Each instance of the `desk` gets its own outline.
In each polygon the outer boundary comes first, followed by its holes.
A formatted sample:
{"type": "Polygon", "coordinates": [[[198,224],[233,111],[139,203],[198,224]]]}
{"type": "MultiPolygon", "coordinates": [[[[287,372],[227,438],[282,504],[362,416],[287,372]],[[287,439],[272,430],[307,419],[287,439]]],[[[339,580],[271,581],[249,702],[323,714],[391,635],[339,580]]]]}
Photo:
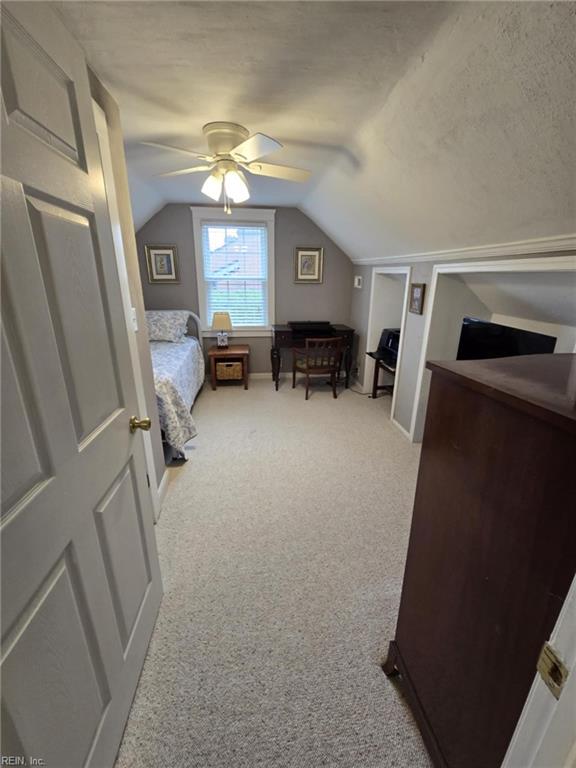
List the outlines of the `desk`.
{"type": "Polygon", "coordinates": [[[293,322],[283,325],[272,325],[273,335],[271,353],[272,375],[276,390],[278,390],[279,377],[281,364],[281,349],[305,346],[304,342],[305,338],[342,337],[342,351],[345,374],[345,387],[349,386],[350,375],[352,362],[352,349],[355,330],[345,325],[337,324],[332,324],[328,322],[302,321],[304,322],[293,322]]]}
{"type": "Polygon", "coordinates": [[[392,394],[394,387],[394,383],[379,385],[378,382],[380,369],[381,370],[395,377],[396,371],[396,367],[376,357],[374,353],[367,353],[367,355],[373,359],[375,363],[374,367],[374,371],[372,391],[372,397],[374,400],[377,396],[378,391],[385,390],[392,394]]]}
{"type": "Polygon", "coordinates": [[[216,373],[216,363],[222,361],[231,362],[240,361],[242,365],[242,380],[244,384],[244,389],[248,389],[249,358],[250,354],[250,349],[249,345],[231,345],[227,347],[219,347],[215,345],[209,348],[208,353],[210,364],[211,381],[212,389],[216,390],[218,381],[216,373]]]}

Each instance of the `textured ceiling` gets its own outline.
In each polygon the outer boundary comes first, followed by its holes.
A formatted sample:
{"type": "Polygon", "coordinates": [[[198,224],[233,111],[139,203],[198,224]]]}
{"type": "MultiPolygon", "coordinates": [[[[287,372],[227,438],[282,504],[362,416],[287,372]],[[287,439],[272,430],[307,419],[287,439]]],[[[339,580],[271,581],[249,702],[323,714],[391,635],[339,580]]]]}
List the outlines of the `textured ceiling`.
{"type": "Polygon", "coordinates": [[[250,204],[299,205],[355,260],[570,234],[576,231],[576,3],[567,2],[268,2],[140,3],[66,2],[57,4],[65,21],[86,50],[90,63],[120,103],[137,228],[166,202],[206,202],[200,191],[203,177],[192,176],[160,181],[156,174],[186,166],[186,159],[137,144],[142,139],[164,140],[190,148],[204,149],[201,125],[212,120],[232,120],[280,139],[286,146],[269,160],[308,168],[314,172],[309,183],[302,185],[252,177],[250,204]]]}
{"type": "Polygon", "coordinates": [[[86,50],[89,62],[114,95],[121,109],[136,220],[138,225],[165,201],[206,202],[199,190],[204,177],[191,176],[165,180],[156,178],[158,173],[187,166],[186,157],[138,145],[141,139],[158,140],[204,151],[202,124],[215,120],[231,120],[279,139],[286,146],[269,160],[312,169],[312,180],[304,185],[252,177],[252,204],[299,204],[327,170],[339,159],[356,168],[364,162],[353,139],[360,124],[378,109],[414,59],[422,56],[441,23],[457,6],[451,3],[385,2],[64,2],[56,4],[68,27],[86,50]]]}
{"type": "Polygon", "coordinates": [[[363,161],[357,169],[338,159],[303,203],[304,210],[354,259],[375,259],[389,255],[462,248],[576,233],[576,3],[472,2],[461,5],[436,34],[422,60],[415,61],[379,109],[358,131],[355,142],[363,161]]]}

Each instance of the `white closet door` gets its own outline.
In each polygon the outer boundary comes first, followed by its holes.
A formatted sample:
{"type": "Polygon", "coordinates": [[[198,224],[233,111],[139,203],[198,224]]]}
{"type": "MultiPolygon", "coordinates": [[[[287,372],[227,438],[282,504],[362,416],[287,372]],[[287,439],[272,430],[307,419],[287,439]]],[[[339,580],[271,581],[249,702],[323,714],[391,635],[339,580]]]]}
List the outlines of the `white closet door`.
{"type": "Polygon", "coordinates": [[[128,429],[137,401],[104,189],[85,61],[82,51],[49,6],[43,3],[5,3],[2,8],[2,196],[2,601],[3,755],[32,756],[55,768],[102,767],[113,765],[161,599],[161,585],[141,434],[128,429]]]}

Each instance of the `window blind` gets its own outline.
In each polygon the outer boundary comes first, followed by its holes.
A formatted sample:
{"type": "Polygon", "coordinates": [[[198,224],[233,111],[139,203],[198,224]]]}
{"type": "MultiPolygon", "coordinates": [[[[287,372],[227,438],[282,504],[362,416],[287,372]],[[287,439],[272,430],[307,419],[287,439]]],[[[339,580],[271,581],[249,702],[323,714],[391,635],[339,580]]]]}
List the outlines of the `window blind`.
{"type": "Polygon", "coordinates": [[[225,311],[229,313],[233,325],[249,327],[264,326],[268,324],[268,232],[265,224],[231,225],[207,222],[202,225],[202,249],[207,321],[211,324],[214,311],[225,311]]]}

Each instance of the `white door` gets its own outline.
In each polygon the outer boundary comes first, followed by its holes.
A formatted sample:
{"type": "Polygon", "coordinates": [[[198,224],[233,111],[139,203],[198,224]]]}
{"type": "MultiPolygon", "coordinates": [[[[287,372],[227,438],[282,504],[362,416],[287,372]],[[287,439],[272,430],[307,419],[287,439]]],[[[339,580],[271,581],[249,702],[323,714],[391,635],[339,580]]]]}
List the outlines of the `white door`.
{"type": "Polygon", "coordinates": [[[2,755],[36,757],[52,768],[104,768],[113,764],[161,599],[161,585],[141,434],[129,432],[129,417],[137,414],[136,394],[103,183],[86,67],[82,52],[50,7],[42,3],[9,3],[2,6],[2,406],[2,755]]]}
{"type": "Polygon", "coordinates": [[[554,697],[537,673],[513,737],[501,768],[576,768],[576,578],[575,576],[551,637],[550,643],[568,669],[568,677],[558,700],[554,697]]]}
{"type": "MultiPolygon", "coordinates": [[[[110,221],[124,311],[124,317],[129,342],[131,363],[134,374],[138,407],[140,412],[145,412],[147,407],[137,342],[135,335],[138,330],[136,323],[136,311],[132,304],[128,273],[127,269],[116,193],[113,167],[110,146],[110,140],[105,112],[94,100],[92,104],[101,162],[109,216],[110,221]]],[[[155,522],[159,519],[161,508],[151,435],[149,431],[143,434],[149,489],[155,522]]]]}

